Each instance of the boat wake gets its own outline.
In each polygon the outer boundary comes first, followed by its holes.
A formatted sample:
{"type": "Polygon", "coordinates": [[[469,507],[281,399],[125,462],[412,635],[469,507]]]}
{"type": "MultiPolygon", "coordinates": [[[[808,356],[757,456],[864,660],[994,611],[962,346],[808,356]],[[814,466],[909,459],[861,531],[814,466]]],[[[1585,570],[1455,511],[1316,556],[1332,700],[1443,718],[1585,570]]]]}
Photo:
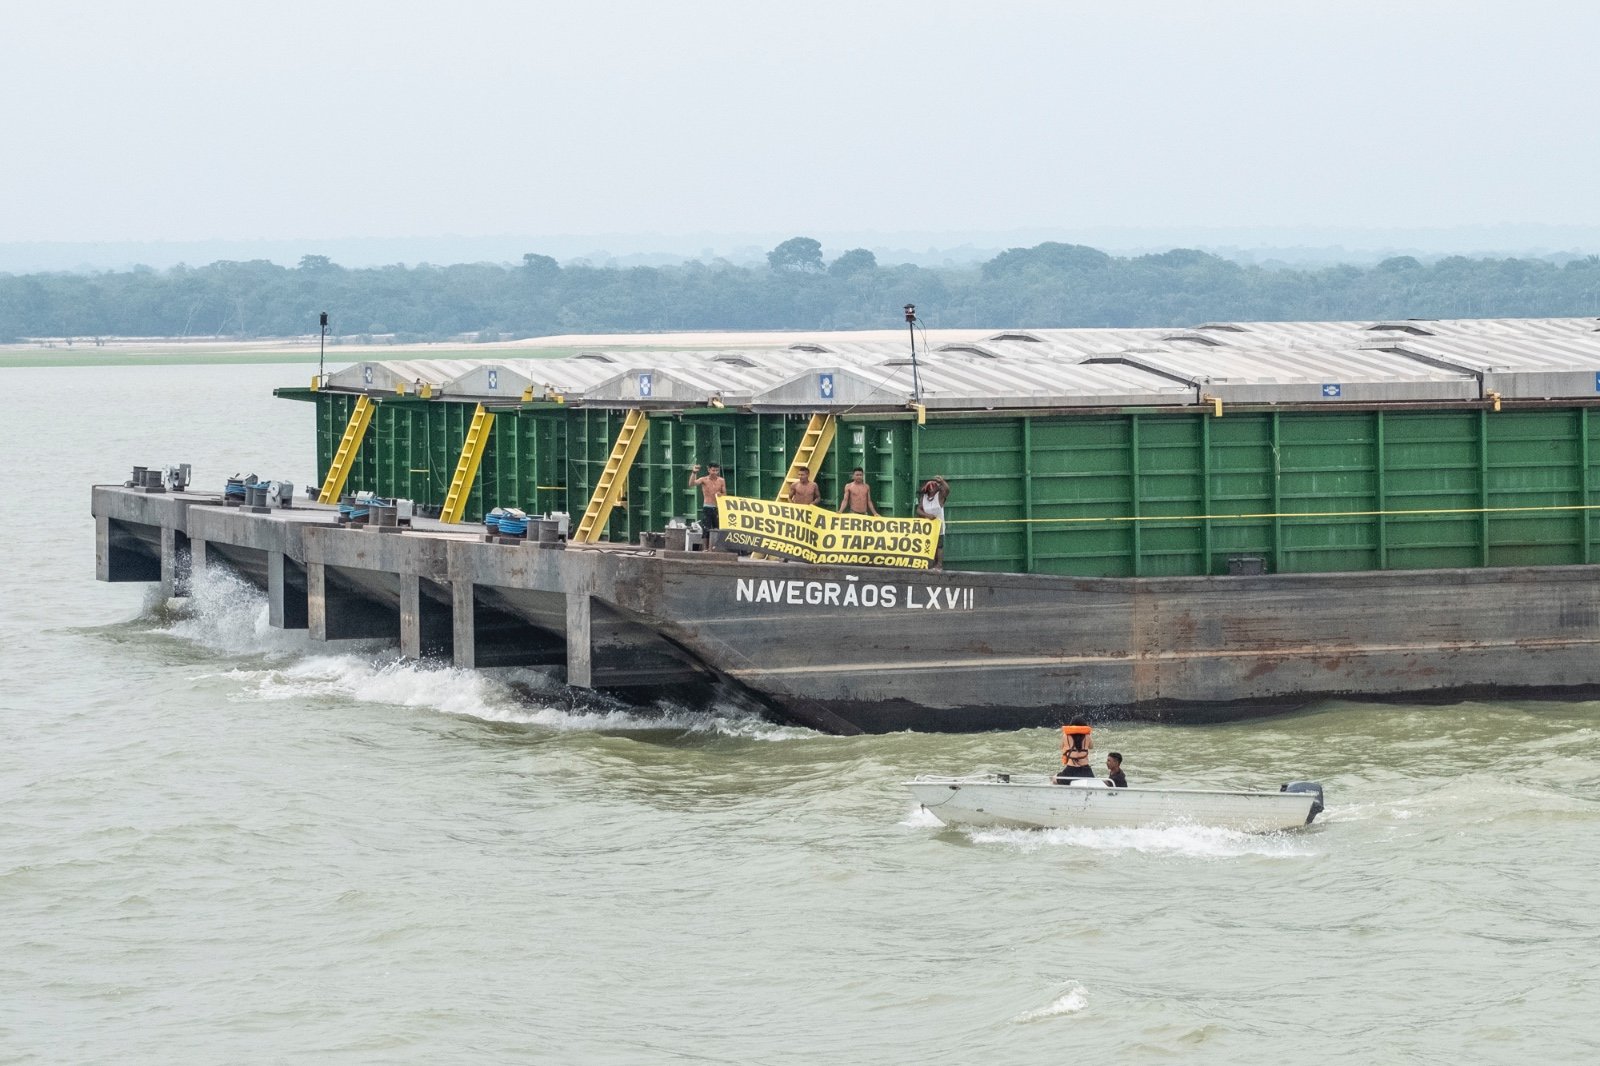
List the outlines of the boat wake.
{"type": "Polygon", "coordinates": [[[442,714],[559,732],[675,731],[712,734],[759,740],[784,740],[817,735],[808,730],[771,724],[748,708],[720,700],[698,708],[665,699],[638,706],[594,691],[569,688],[547,673],[527,668],[458,669],[445,662],[402,660],[386,641],[313,642],[306,632],[272,628],[266,596],[252,584],[221,568],[210,568],[183,602],[152,601],[142,619],[152,635],[185,643],[206,653],[220,668],[200,676],[226,678],[235,683],[237,700],[375,704],[435,711],[442,714]]]}
{"type": "Polygon", "coordinates": [[[959,828],[976,845],[996,846],[1027,853],[1049,848],[1068,847],[1111,852],[1126,851],[1150,854],[1200,858],[1233,858],[1251,856],[1274,858],[1301,858],[1317,854],[1303,835],[1285,832],[1260,834],[1208,826],[1177,825],[1144,827],[1021,829],[991,828],[959,828]]]}

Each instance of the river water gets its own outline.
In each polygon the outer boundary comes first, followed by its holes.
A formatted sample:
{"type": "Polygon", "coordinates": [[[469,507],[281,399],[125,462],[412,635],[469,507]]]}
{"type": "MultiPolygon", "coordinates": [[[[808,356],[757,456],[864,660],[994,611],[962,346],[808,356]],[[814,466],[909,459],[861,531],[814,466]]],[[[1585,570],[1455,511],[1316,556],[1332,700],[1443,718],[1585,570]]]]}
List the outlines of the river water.
{"type": "Polygon", "coordinates": [[[1134,784],[1265,787],[1304,777],[1325,783],[1330,809],[1311,830],[1263,837],[1200,829],[1023,832],[944,830],[898,784],[918,772],[1049,769],[1057,741],[1050,731],[836,738],[764,723],[731,706],[628,709],[569,695],[530,671],[471,674],[403,663],[378,644],[320,645],[269,629],[261,595],[221,576],[173,608],[142,586],[94,583],[89,484],[125,479],[131,466],[191,461],[200,488],[240,471],[307,482],[313,473],[311,408],[268,394],[308,376],[299,366],[0,369],[15,401],[0,433],[8,476],[0,502],[7,568],[0,624],[0,1063],[485,1063],[1033,1063],[1058,1059],[1129,1063],[1579,1063],[1599,1058],[1600,703],[1482,703],[1423,708],[1334,702],[1273,720],[1201,727],[1108,723],[1096,731],[1099,750],[1121,749],[1134,784]]]}

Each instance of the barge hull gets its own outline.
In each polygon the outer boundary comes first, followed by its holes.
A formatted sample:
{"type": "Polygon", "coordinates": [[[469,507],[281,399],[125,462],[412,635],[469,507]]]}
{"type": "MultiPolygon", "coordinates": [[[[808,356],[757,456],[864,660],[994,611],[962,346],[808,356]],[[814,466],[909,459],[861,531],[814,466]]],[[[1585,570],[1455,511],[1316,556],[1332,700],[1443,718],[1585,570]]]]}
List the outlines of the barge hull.
{"type": "Polygon", "coordinates": [[[304,624],[314,639],[387,635],[408,655],[443,654],[462,667],[521,662],[556,666],[577,687],[637,689],[730,679],[757,696],[777,717],[831,732],[967,731],[1051,724],[1076,715],[1196,722],[1271,714],[1325,698],[1431,701],[1478,696],[1587,696],[1600,690],[1600,567],[1588,565],[1317,574],[1122,579],[826,567],[622,546],[586,548],[488,542],[474,531],[422,521],[403,534],[339,527],[335,509],[307,506],[256,515],[201,494],[147,495],[118,485],[93,490],[101,580],[158,580],[180,594],[191,570],[227,561],[267,590],[274,625],[304,624]]]}

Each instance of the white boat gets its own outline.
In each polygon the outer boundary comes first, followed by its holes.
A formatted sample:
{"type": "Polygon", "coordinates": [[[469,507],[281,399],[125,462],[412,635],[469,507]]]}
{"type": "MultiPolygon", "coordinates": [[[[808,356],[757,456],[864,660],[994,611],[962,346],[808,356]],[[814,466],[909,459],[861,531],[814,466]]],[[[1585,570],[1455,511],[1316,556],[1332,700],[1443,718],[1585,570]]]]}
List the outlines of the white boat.
{"type": "Polygon", "coordinates": [[[1109,787],[1097,779],[1081,779],[1064,786],[1045,776],[1021,778],[1006,773],[957,777],[923,775],[905,783],[922,807],[946,824],[1022,828],[1118,827],[1193,825],[1259,832],[1305,827],[1323,810],[1323,789],[1315,782],[1289,782],[1274,792],[1109,787]]]}

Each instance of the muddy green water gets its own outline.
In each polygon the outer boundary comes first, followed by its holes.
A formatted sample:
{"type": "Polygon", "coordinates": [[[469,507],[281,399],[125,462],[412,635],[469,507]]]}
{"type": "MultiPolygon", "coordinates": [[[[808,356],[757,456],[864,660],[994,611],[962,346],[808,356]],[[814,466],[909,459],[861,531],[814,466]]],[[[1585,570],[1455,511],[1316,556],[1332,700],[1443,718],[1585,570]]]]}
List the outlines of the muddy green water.
{"type": "Polygon", "coordinates": [[[400,663],[381,645],[319,645],[269,629],[261,595],[220,577],[175,611],[138,586],[95,584],[88,484],[124,479],[132,465],[190,461],[202,486],[237,472],[311,480],[311,408],[268,395],[306,376],[299,366],[0,369],[14,406],[0,428],[7,478],[0,504],[6,566],[0,627],[0,1063],[760,1063],[1585,1063],[1599,1059],[1600,704],[1482,703],[1422,708],[1336,703],[1273,720],[1201,728],[1106,724],[1098,748],[1122,750],[1135,783],[1268,787],[1296,777],[1323,781],[1331,809],[1310,831],[1261,837],[1198,829],[1026,832],[948,830],[917,810],[898,782],[917,773],[1049,767],[1056,743],[1049,731],[835,738],[766,724],[731,707],[658,706],[647,714],[571,697],[532,672],[471,673],[400,663]]]}

